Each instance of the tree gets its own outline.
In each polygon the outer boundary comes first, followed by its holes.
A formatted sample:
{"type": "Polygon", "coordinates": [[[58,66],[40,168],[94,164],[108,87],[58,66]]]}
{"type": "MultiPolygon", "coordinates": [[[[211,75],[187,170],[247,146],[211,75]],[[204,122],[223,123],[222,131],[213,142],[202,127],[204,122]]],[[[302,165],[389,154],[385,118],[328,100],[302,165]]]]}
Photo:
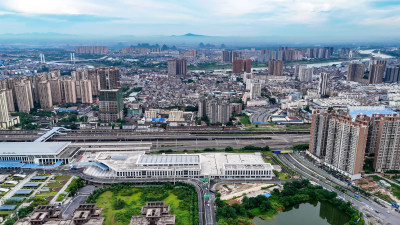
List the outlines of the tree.
{"type": "Polygon", "coordinates": [[[234,150],[231,146],[227,146],[225,149],[226,152],[232,152],[234,150]]]}
{"type": "Polygon", "coordinates": [[[267,101],[269,101],[269,103],[273,105],[277,103],[276,99],[275,98],[271,98],[267,101]]]}
{"type": "Polygon", "coordinates": [[[260,209],[263,211],[267,211],[272,208],[272,205],[269,200],[268,201],[267,199],[263,201],[260,205],[260,209]]]}
{"type": "Polygon", "coordinates": [[[117,199],[112,202],[112,206],[114,210],[119,210],[125,207],[126,204],[125,201],[124,201],[121,199],[117,199]]]}

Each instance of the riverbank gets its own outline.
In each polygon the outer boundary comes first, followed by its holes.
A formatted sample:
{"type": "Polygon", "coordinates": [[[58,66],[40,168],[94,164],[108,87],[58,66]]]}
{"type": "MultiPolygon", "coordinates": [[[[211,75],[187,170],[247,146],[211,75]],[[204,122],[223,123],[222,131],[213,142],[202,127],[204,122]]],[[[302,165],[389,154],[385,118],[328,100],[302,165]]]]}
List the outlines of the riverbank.
{"type": "Polygon", "coordinates": [[[346,223],[357,224],[363,224],[364,222],[361,217],[361,213],[353,208],[349,202],[345,202],[336,198],[338,194],[324,189],[320,186],[313,185],[307,180],[286,182],[282,191],[275,189],[270,193],[271,197],[266,197],[263,195],[249,198],[244,196],[240,204],[236,203],[230,205],[220,199],[220,195],[218,192],[216,201],[217,209],[217,214],[218,224],[223,225],[247,224],[245,225],[253,224],[253,218],[258,217],[264,220],[271,220],[278,214],[293,207],[296,207],[300,204],[308,202],[328,202],[344,213],[351,219],[346,223]]]}

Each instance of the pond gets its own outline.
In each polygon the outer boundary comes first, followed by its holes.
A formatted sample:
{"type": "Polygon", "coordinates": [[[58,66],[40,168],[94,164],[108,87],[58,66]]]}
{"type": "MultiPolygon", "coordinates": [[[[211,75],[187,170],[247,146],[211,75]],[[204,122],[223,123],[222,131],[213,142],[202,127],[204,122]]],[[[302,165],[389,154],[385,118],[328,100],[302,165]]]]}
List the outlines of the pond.
{"type": "Polygon", "coordinates": [[[301,204],[296,207],[290,208],[276,215],[274,219],[270,220],[263,220],[257,217],[252,221],[257,225],[286,225],[290,224],[303,225],[311,225],[309,224],[318,225],[343,225],[351,219],[346,214],[333,205],[328,202],[314,202],[312,203],[305,203],[301,204]]]}

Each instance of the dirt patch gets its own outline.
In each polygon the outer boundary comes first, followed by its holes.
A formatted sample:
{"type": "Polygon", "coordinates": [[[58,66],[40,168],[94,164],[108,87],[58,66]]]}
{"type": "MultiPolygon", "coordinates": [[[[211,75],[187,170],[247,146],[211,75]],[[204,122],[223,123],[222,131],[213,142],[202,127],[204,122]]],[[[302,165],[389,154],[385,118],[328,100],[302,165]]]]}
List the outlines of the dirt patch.
{"type": "Polygon", "coordinates": [[[53,188],[52,190],[56,192],[58,192],[63,188],[59,187],[57,188],[53,188]]]}
{"type": "Polygon", "coordinates": [[[227,203],[230,205],[232,205],[236,203],[239,204],[241,204],[241,199],[239,198],[237,199],[231,200],[227,203]]]}
{"type": "Polygon", "coordinates": [[[254,197],[258,195],[264,194],[272,191],[272,189],[277,188],[277,186],[271,187],[275,184],[265,183],[228,183],[226,184],[221,184],[217,186],[217,190],[221,193],[221,200],[239,200],[241,201],[242,196],[254,197]]]}

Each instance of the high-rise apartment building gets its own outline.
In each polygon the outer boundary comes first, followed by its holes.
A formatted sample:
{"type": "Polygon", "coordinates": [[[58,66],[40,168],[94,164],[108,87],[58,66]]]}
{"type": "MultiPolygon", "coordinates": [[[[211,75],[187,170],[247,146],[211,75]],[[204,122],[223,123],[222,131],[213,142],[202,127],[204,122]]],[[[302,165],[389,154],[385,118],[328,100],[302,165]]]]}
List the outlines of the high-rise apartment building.
{"type": "Polygon", "coordinates": [[[230,51],[223,50],[222,53],[222,63],[231,63],[232,61],[232,52],[230,51]]]}
{"type": "Polygon", "coordinates": [[[318,94],[321,96],[323,96],[328,94],[328,81],[329,77],[328,73],[321,73],[320,76],[318,91],[318,94]]]}
{"type": "Polygon", "coordinates": [[[50,85],[49,81],[42,81],[38,83],[38,90],[39,100],[41,108],[46,109],[52,108],[53,107],[52,98],[52,94],[50,85]]]}
{"type": "Polygon", "coordinates": [[[104,46],[76,46],[75,49],[75,53],[78,54],[108,54],[108,47],[104,46]]]}
{"type": "Polygon", "coordinates": [[[235,59],[234,61],[233,59],[232,68],[232,73],[237,74],[242,73],[243,69],[243,60],[241,59],[235,59]]]}
{"type": "Polygon", "coordinates": [[[6,100],[7,106],[9,112],[15,112],[15,107],[14,102],[13,91],[10,89],[2,89],[4,90],[0,90],[1,91],[5,93],[6,100]]]}
{"type": "Polygon", "coordinates": [[[123,110],[124,106],[123,104],[122,93],[120,89],[112,89],[110,90],[100,90],[99,101],[99,119],[104,122],[114,122],[119,119],[123,119],[123,110]]]}
{"type": "Polygon", "coordinates": [[[251,100],[254,99],[261,97],[261,83],[251,83],[250,86],[250,98],[251,100]]]}
{"type": "Polygon", "coordinates": [[[61,82],[62,94],[65,103],[69,103],[74,104],[77,102],[76,87],[75,81],[74,80],[66,79],[61,82]]]}
{"type": "Polygon", "coordinates": [[[332,113],[326,112],[321,113],[317,110],[314,110],[312,116],[312,121],[310,130],[310,134],[309,151],[312,155],[317,157],[318,162],[323,162],[326,154],[326,147],[328,132],[329,121],[332,116],[332,113]]]}
{"type": "Polygon", "coordinates": [[[244,62],[244,69],[243,67],[244,72],[249,73],[251,73],[252,64],[252,60],[250,59],[246,59],[244,62]]]}
{"type": "Polygon", "coordinates": [[[224,99],[210,97],[208,98],[200,98],[198,102],[198,106],[199,108],[198,113],[198,117],[200,117],[207,116],[211,125],[212,124],[220,123],[224,124],[228,122],[232,115],[232,108],[228,100],[224,99]]]}
{"type": "Polygon", "coordinates": [[[313,67],[310,68],[306,67],[299,67],[298,75],[299,81],[307,83],[312,82],[313,74],[313,67]]]}
{"type": "Polygon", "coordinates": [[[88,79],[91,81],[92,93],[94,96],[98,96],[99,95],[100,85],[100,81],[99,76],[96,69],[89,69],[88,72],[88,79]]]}
{"type": "Polygon", "coordinates": [[[62,103],[63,102],[63,98],[61,90],[61,81],[57,78],[56,78],[49,81],[50,83],[51,94],[53,105],[58,105],[62,103]]]}
{"type": "Polygon", "coordinates": [[[116,67],[109,67],[108,70],[108,89],[116,89],[120,88],[120,70],[116,67]]]}
{"type": "Polygon", "coordinates": [[[106,68],[102,67],[97,69],[97,73],[99,81],[99,90],[103,90],[108,89],[107,86],[107,73],[106,68]]]}
{"type": "Polygon", "coordinates": [[[188,50],[188,51],[184,53],[184,57],[193,58],[195,58],[197,56],[197,52],[196,49],[190,49],[192,50],[188,50]]]}
{"type": "Polygon", "coordinates": [[[369,73],[369,84],[378,84],[383,82],[383,78],[385,70],[385,64],[372,64],[371,67],[371,69],[369,73]]]}
{"type": "Polygon", "coordinates": [[[92,82],[96,87],[97,91],[99,90],[110,89],[116,89],[120,88],[120,72],[118,68],[116,67],[111,67],[107,68],[99,68],[97,71],[97,76],[91,71],[89,77],[90,75],[90,79],[92,82]]]}
{"type": "Polygon", "coordinates": [[[171,60],[168,60],[168,74],[169,76],[186,75],[187,71],[187,63],[186,59],[175,59],[171,60]]]}
{"type": "Polygon", "coordinates": [[[281,60],[277,60],[273,59],[268,61],[268,71],[270,75],[274,75],[279,76],[283,75],[283,61],[281,60]]]}
{"type": "Polygon", "coordinates": [[[9,114],[9,112],[7,100],[7,95],[5,91],[0,91],[0,129],[7,129],[19,123],[20,121],[18,116],[16,117],[11,117],[9,114]]]}
{"type": "Polygon", "coordinates": [[[15,84],[15,92],[17,103],[19,113],[20,112],[22,112],[29,113],[32,108],[34,107],[33,102],[31,85],[29,80],[23,80],[20,82],[15,84]]]}
{"type": "Polygon", "coordinates": [[[352,117],[345,115],[339,116],[333,115],[329,121],[327,141],[326,147],[325,164],[334,169],[338,170],[352,179],[357,179],[361,178],[361,173],[364,162],[364,157],[368,133],[368,122],[359,120],[353,121],[352,117]]]}
{"type": "Polygon", "coordinates": [[[6,93],[4,91],[0,91],[0,123],[1,123],[5,122],[9,120],[9,113],[7,101],[6,97],[6,93]]]}
{"type": "Polygon", "coordinates": [[[375,148],[374,169],[378,172],[384,172],[390,170],[400,170],[400,115],[396,114],[392,115],[378,115],[372,120],[379,121],[379,125],[376,137],[377,137],[375,142],[376,144],[375,148]]]}
{"type": "Polygon", "coordinates": [[[362,63],[350,63],[348,67],[347,80],[348,81],[353,81],[360,82],[363,78],[365,70],[365,65],[362,63]]]}
{"type": "Polygon", "coordinates": [[[386,72],[384,80],[384,82],[389,83],[400,83],[400,66],[398,65],[394,67],[390,67],[386,68],[386,72]]]}
{"type": "Polygon", "coordinates": [[[83,80],[79,81],[76,82],[79,82],[80,92],[80,102],[84,104],[92,104],[93,102],[93,98],[91,82],[90,80],[83,80]]]}

